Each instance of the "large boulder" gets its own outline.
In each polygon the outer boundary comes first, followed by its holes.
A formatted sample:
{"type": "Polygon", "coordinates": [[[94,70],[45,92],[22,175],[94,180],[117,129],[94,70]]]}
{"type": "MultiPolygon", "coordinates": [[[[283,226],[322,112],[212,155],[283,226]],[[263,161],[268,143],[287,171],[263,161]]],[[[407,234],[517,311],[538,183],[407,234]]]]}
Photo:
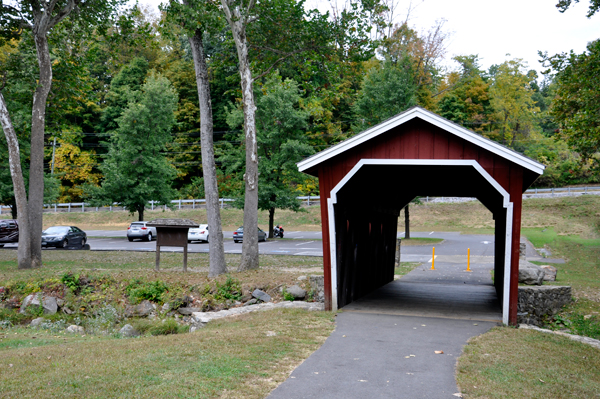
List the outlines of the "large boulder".
{"type": "Polygon", "coordinates": [[[30,326],[33,327],[39,327],[45,320],[46,319],[42,317],[38,317],[30,322],[30,326]]]}
{"type": "Polygon", "coordinates": [[[155,306],[149,300],[144,300],[139,304],[135,306],[128,306],[125,311],[125,317],[147,317],[151,315],[155,310],[155,306]]]}
{"type": "Polygon", "coordinates": [[[293,285],[293,286],[286,288],[286,292],[294,297],[294,300],[300,300],[304,299],[306,295],[306,291],[297,285],[293,285]]]}
{"type": "Polygon", "coordinates": [[[538,266],[527,261],[519,261],[519,283],[530,285],[541,285],[545,275],[544,269],[538,266]]]}
{"type": "Polygon", "coordinates": [[[556,281],[557,273],[557,268],[550,265],[541,265],[543,266],[539,266],[544,270],[545,274],[544,281],[556,281]]]}
{"type": "Polygon", "coordinates": [[[135,337],[140,335],[140,334],[134,327],[129,324],[124,325],[119,331],[119,334],[124,337],[135,337]]]}
{"type": "Polygon", "coordinates": [[[65,331],[68,333],[83,334],[85,333],[84,327],[76,325],[69,325],[71,326],[67,327],[65,331]]]}
{"type": "Polygon", "coordinates": [[[42,306],[44,314],[55,314],[58,309],[58,304],[56,298],[38,293],[28,295],[23,301],[20,308],[20,313],[24,314],[29,306],[34,306],[38,307],[42,306]]]}
{"type": "Polygon", "coordinates": [[[256,289],[252,292],[252,296],[264,302],[269,302],[271,299],[270,295],[263,291],[258,289],[256,289]]]}

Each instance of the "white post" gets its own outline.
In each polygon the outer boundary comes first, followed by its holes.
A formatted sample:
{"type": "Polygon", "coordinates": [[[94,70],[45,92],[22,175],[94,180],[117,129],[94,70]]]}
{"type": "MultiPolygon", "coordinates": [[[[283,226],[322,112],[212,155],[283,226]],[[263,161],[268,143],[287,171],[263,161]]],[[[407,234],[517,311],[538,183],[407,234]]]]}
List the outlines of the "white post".
{"type": "Polygon", "coordinates": [[[68,206],[68,212],[71,212],[71,203],[69,203],[68,206]]]}
{"type": "Polygon", "coordinates": [[[82,204],[82,213],[86,212],[85,211],[84,205],[85,205],[83,201],[82,204]]]}

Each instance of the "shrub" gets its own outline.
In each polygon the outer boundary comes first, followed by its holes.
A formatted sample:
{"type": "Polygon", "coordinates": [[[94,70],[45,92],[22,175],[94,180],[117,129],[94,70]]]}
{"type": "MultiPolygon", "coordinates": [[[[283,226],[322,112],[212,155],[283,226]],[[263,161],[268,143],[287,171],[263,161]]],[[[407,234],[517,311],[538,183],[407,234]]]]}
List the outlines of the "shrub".
{"type": "Polygon", "coordinates": [[[239,300],[242,296],[241,294],[242,290],[240,281],[231,277],[229,274],[224,284],[219,284],[219,282],[216,282],[216,291],[215,298],[217,301],[232,300],[239,300]]]}
{"type": "Polygon", "coordinates": [[[130,282],[125,289],[125,291],[131,302],[138,303],[144,300],[147,300],[158,303],[163,303],[163,294],[169,290],[165,282],[159,281],[145,283],[137,279],[130,282]]]}

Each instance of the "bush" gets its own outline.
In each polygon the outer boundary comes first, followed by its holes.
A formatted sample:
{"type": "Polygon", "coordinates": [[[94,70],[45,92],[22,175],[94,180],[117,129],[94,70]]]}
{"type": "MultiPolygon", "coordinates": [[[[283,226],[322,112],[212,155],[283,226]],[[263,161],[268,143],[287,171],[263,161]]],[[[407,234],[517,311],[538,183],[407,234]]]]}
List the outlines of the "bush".
{"type": "Polygon", "coordinates": [[[147,319],[138,319],[130,320],[129,322],[134,328],[137,331],[141,334],[162,335],[184,333],[190,330],[188,326],[179,325],[176,320],[169,318],[170,319],[152,321],[147,319]]]}
{"type": "Polygon", "coordinates": [[[132,303],[139,303],[145,300],[158,303],[163,303],[163,294],[168,291],[168,286],[163,282],[158,280],[154,282],[145,283],[138,279],[137,279],[130,282],[125,289],[125,291],[132,303]]]}
{"type": "Polygon", "coordinates": [[[228,275],[226,280],[224,284],[220,284],[216,281],[216,291],[215,298],[217,301],[232,300],[239,300],[242,295],[242,291],[241,284],[239,280],[235,279],[228,275]]]}

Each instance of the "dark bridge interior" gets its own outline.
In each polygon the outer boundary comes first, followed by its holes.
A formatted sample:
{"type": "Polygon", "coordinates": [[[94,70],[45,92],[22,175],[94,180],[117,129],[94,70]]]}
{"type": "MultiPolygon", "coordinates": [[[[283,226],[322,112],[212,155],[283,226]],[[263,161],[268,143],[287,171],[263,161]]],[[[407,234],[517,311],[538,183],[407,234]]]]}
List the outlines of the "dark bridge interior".
{"type": "Polygon", "coordinates": [[[395,254],[398,218],[401,210],[416,197],[437,196],[475,197],[492,212],[495,222],[495,245],[494,278],[497,295],[501,303],[503,294],[506,226],[506,210],[503,206],[503,196],[473,166],[455,165],[434,166],[416,165],[365,165],[337,192],[337,203],[335,209],[337,267],[338,307],[342,307],[392,281],[394,277],[395,254]]]}

